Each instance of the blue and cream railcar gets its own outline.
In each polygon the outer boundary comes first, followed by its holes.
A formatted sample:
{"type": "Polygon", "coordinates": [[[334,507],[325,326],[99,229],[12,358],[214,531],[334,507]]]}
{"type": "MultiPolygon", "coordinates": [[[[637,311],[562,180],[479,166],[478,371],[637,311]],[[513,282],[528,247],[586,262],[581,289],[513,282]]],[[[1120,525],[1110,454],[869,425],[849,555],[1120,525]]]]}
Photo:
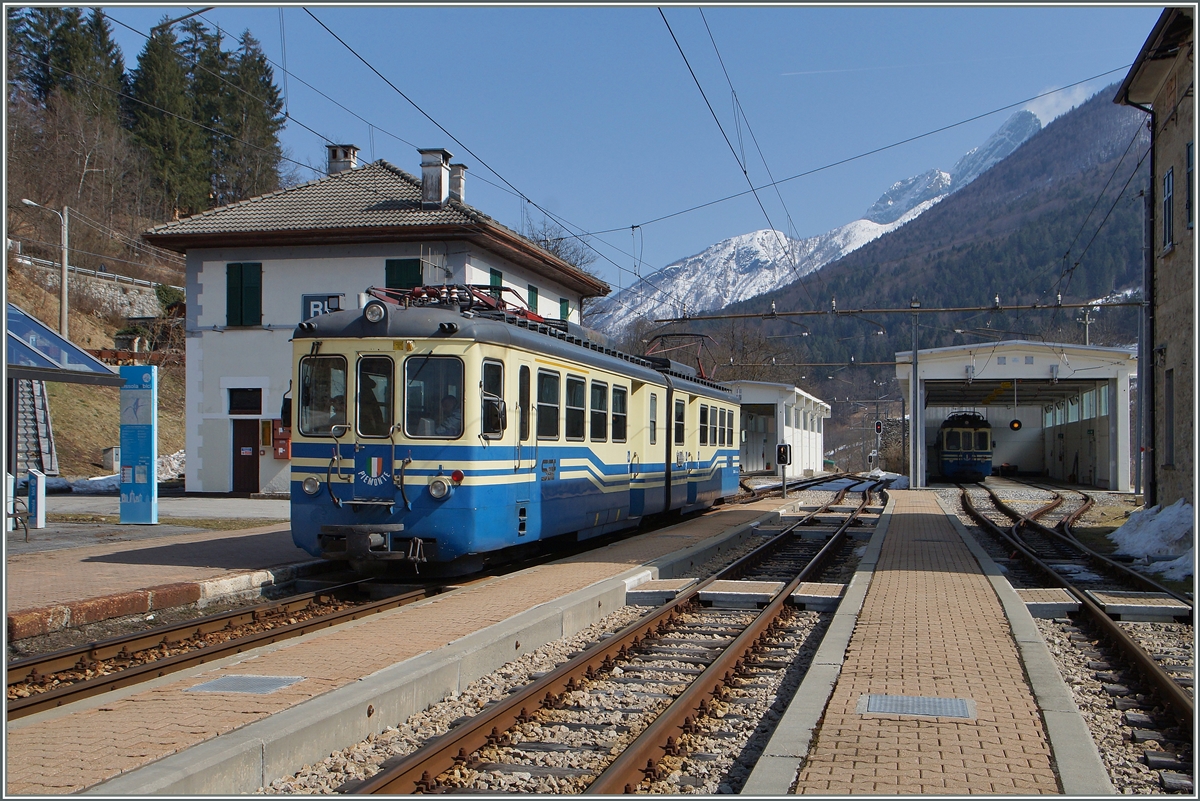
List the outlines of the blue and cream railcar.
{"type": "Polygon", "coordinates": [[[294,336],[291,518],[294,543],[314,555],[349,561],[356,570],[379,573],[391,566],[439,565],[444,573],[474,570],[507,549],[556,537],[580,540],[636,526],[645,515],[705,508],[738,492],[737,396],[672,362],[625,355],[598,344],[592,331],[508,308],[474,287],[437,287],[400,294],[378,290],[364,308],[324,314],[300,325],[294,336]]]}
{"type": "Polygon", "coordinates": [[[972,412],[953,413],[945,419],[939,428],[936,446],[941,475],[951,481],[977,482],[992,474],[993,443],[990,424],[982,415],[972,412]]]}

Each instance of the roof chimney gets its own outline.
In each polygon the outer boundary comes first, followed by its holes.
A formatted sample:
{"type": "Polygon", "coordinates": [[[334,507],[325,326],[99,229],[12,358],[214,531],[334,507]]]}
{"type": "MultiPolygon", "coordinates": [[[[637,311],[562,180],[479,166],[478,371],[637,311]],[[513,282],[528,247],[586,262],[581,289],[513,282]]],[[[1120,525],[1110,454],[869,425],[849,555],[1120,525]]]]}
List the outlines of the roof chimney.
{"type": "Polygon", "coordinates": [[[328,174],[333,175],[345,171],[357,168],[358,146],[350,144],[331,144],[326,146],[328,151],[328,174]]]}
{"type": "Polygon", "coordinates": [[[421,162],[422,172],[422,209],[437,209],[442,207],[448,198],[449,182],[449,161],[451,154],[443,149],[419,149],[422,158],[421,162]]]}
{"type": "Polygon", "coordinates": [[[465,175],[467,168],[464,164],[450,164],[449,187],[449,197],[461,203],[465,203],[464,195],[465,175]]]}

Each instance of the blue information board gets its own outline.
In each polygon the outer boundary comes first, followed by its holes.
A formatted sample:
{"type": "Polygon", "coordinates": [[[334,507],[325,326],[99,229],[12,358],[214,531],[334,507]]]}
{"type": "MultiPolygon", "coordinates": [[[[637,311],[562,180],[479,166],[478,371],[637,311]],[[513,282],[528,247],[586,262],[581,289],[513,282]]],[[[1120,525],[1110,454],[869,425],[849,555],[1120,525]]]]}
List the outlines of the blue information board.
{"type": "Polygon", "coordinates": [[[120,366],[120,374],[126,380],[120,391],[120,522],[124,524],[158,524],[156,463],[157,457],[157,366],[120,366]]]}

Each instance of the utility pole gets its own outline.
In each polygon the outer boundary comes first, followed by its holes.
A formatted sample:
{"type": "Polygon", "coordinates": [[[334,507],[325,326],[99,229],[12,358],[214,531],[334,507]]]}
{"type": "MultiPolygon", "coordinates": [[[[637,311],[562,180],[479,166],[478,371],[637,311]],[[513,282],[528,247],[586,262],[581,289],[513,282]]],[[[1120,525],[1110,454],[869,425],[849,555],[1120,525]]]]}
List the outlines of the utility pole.
{"type": "Polygon", "coordinates": [[[917,418],[921,410],[919,388],[918,353],[918,313],[921,305],[915,294],[909,303],[912,310],[912,402],[910,415],[912,427],[910,441],[911,451],[910,462],[911,466],[910,485],[914,489],[923,485],[923,476],[921,472],[921,462],[920,453],[923,443],[917,418]]]}
{"type": "Polygon", "coordinates": [[[1090,308],[1086,308],[1084,311],[1084,318],[1076,318],[1076,322],[1083,324],[1085,327],[1085,345],[1090,345],[1090,325],[1096,321],[1090,318],[1090,308]]]}
{"type": "Polygon", "coordinates": [[[60,313],[59,332],[63,339],[68,339],[68,229],[69,209],[65,204],[61,213],[28,199],[22,199],[23,204],[51,212],[60,218],[61,224],[60,244],[61,248],[60,297],[60,313]]]}

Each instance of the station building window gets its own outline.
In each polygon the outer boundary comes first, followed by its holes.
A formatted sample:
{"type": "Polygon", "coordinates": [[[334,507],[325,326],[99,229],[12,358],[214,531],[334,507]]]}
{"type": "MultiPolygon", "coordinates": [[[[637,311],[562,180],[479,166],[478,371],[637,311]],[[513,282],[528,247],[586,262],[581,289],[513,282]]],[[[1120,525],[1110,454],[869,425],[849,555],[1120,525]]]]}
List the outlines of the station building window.
{"type": "Polygon", "coordinates": [[[226,265],[227,281],[227,326],[257,326],[262,324],[262,263],[230,263],[226,265]]]}

